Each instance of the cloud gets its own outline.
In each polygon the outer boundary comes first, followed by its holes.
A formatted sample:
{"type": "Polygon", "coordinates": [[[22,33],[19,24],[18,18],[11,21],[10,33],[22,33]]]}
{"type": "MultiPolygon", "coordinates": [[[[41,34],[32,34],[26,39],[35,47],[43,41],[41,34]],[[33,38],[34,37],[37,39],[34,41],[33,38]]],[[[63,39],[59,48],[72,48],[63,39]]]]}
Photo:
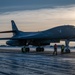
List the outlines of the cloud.
{"type": "Polygon", "coordinates": [[[59,6],[56,8],[52,8],[54,9],[50,8],[39,9],[33,10],[21,10],[23,11],[18,10],[20,11],[6,12],[2,14],[0,14],[0,31],[9,30],[11,30],[11,25],[10,21],[13,19],[16,23],[19,29],[19,30],[26,31],[39,31],[48,29],[53,27],[62,25],[66,24],[70,24],[75,25],[75,6],[73,5],[69,5],[71,6],[63,6],[59,7],[59,6]]]}
{"type": "Polygon", "coordinates": [[[0,0],[0,13],[8,12],[13,11],[27,10],[34,10],[48,8],[55,8],[59,6],[60,8],[62,6],[75,5],[75,0],[67,0],[69,1],[65,0],[0,0]]]}
{"type": "MultiPolygon", "coordinates": [[[[58,7],[53,9],[47,8],[45,9],[31,10],[17,11],[4,13],[0,15],[0,19],[1,23],[0,22],[1,28],[2,26],[2,25],[9,26],[11,29],[10,22],[12,19],[16,22],[18,27],[19,27],[20,30],[27,31],[37,31],[44,30],[57,26],[67,24],[75,24],[75,6],[74,5],[72,6],[60,7],[62,8],[58,7]]],[[[3,28],[0,29],[2,29],[5,27],[3,26],[3,28]]],[[[7,29],[8,31],[8,28],[7,29]]]]}

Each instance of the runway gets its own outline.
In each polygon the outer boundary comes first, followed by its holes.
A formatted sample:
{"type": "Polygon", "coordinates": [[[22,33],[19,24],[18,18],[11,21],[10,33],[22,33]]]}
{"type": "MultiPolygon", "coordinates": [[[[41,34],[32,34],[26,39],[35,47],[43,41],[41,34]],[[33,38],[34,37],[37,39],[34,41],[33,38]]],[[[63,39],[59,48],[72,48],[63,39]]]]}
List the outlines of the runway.
{"type": "MultiPolygon", "coordinates": [[[[55,56],[48,52],[48,50],[46,53],[46,51],[43,53],[29,52],[31,53],[21,53],[19,49],[17,53],[15,49],[14,48],[14,52],[11,48],[11,52],[9,49],[8,52],[1,52],[1,49],[0,52],[0,75],[75,75],[75,52],[73,52],[69,54],[67,54],[61,55],[59,51],[59,53],[56,57],[56,54],[55,56]]],[[[4,51],[6,51],[5,49],[4,51]]]]}

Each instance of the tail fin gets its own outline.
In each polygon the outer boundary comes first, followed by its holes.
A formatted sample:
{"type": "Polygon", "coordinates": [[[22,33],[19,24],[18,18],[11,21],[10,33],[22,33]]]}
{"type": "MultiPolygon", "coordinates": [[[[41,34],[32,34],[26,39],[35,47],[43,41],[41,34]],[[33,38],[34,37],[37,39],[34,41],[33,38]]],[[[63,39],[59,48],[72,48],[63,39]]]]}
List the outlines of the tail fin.
{"type": "Polygon", "coordinates": [[[11,19],[12,29],[14,31],[18,31],[18,29],[14,21],[12,20],[11,19]]]}
{"type": "Polygon", "coordinates": [[[12,19],[11,21],[12,27],[12,31],[16,32],[14,33],[13,34],[13,35],[17,34],[19,31],[14,21],[12,19]]]}
{"type": "Polygon", "coordinates": [[[19,32],[19,31],[14,21],[12,20],[11,19],[12,29],[13,30],[5,31],[0,31],[0,33],[13,33],[13,35],[17,35],[19,32]]]}

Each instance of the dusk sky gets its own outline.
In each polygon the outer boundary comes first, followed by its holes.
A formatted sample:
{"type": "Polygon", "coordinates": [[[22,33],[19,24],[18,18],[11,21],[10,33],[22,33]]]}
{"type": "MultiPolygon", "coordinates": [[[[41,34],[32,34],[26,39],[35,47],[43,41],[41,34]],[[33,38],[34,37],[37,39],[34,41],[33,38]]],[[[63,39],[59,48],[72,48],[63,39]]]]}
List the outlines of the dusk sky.
{"type": "Polygon", "coordinates": [[[57,26],[71,24],[71,25],[75,25],[75,0],[0,0],[0,31],[5,30],[11,30],[11,20],[14,20],[16,23],[19,29],[23,31],[39,31],[44,30],[57,26]]]}

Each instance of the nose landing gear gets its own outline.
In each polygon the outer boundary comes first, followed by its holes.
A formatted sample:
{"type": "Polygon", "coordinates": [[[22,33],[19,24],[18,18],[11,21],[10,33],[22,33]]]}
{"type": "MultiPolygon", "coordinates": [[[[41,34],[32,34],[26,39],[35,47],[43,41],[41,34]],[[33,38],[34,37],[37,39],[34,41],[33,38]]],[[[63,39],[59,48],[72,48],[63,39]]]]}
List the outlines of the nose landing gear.
{"type": "Polygon", "coordinates": [[[70,41],[66,40],[65,43],[66,44],[65,53],[70,53],[69,42],[70,41]]]}

